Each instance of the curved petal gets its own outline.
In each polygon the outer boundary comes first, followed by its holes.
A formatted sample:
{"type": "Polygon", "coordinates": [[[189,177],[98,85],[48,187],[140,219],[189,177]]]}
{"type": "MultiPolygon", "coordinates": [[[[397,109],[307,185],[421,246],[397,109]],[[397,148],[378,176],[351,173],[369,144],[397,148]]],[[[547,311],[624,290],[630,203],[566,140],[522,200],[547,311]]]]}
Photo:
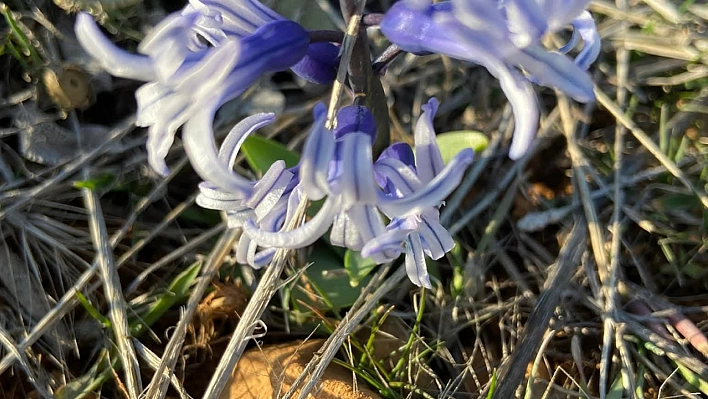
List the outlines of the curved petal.
{"type": "Polygon", "coordinates": [[[258,251],[252,256],[248,258],[249,264],[255,269],[259,269],[271,263],[274,256],[277,250],[278,249],[272,248],[268,248],[258,251]]]}
{"type": "Polygon", "coordinates": [[[239,42],[234,40],[224,42],[220,47],[210,48],[199,61],[189,68],[182,68],[169,78],[169,85],[176,91],[190,94],[196,97],[203,95],[213,96],[214,90],[221,86],[223,82],[233,71],[240,63],[242,54],[239,42]]]}
{"type": "Polygon", "coordinates": [[[413,233],[415,230],[403,229],[391,229],[377,236],[365,243],[361,250],[362,257],[371,257],[377,254],[386,254],[391,259],[395,259],[400,255],[404,248],[404,244],[409,234],[413,233]]]}
{"type": "Polygon", "coordinates": [[[411,167],[411,168],[415,169],[415,156],[412,149],[409,144],[401,142],[397,142],[392,144],[382,151],[377,161],[377,162],[388,158],[393,158],[398,160],[402,162],[406,165],[411,167]]]}
{"type": "Polygon", "coordinates": [[[313,243],[323,235],[324,235],[332,223],[338,207],[340,206],[339,201],[328,198],[323,205],[319,212],[311,219],[295,229],[288,231],[270,232],[261,230],[250,220],[244,224],[244,233],[261,246],[290,249],[295,249],[304,247],[313,243]]]}
{"type": "MultiPolygon", "coordinates": [[[[454,241],[448,232],[439,222],[438,217],[424,213],[421,217],[418,230],[424,245],[424,251],[429,257],[436,260],[440,258],[453,248],[455,244],[454,241]]],[[[430,211],[437,213],[437,210],[430,211]]]]}
{"type": "Polygon", "coordinates": [[[409,234],[406,240],[406,250],[405,265],[407,274],[412,283],[418,286],[428,288],[432,288],[426,266],[422,244],[419,234],[409,234]]]}
{"type": "Polygon", "coordinates": [[[537,132],[539,113],[534,90],[531,84],[517,72],[504,65],[500,65],[495,69],[487,69],[500,80],[500,84],[503,91],[511,104],[514,116],[515,127],[511,147],[509,153],[509,157],[514,160],[521,158],[528,150],[537,132]]]}
{"type": "Polygon", "coordinates": [[[330,235],[330,241],[332,245],[348,248],[356,251],[360,250],[364,244],[362,240],[357,227],[350,217],[348,212],[338,212],[334,219],[330,235]]]}
{"type": "Polygon", "coordinates": [[[242,234],[238,242],[234,247],[235,253],[235,259],[237,263],[244,264],[248,264],[248,254],[253,244],[253,252],[258,246],[246,235],[242,234]]]}
{"type": "Polygon", "coordinates": [[[505,12],[511,39],[517,47],[523,48],[540,40],[548,28],[545,15],[544,16],[543,11],[535,1],[523,0],[505,0],[503,7],[505,12]]]}
{"type": "Polygon", "coordinates": [[[583,40],[583,48],[577,56],[574,61],[581,69],[587,70],[592,63],[596,60],[600,53],[601,49],[601,40],[594,21],[591,14],[587,11],[585,11],[572,22],[574,29],[574,35],[577,31],[583,40]]]}
{"type": "Polygon", "coordinates": [[[305,143],[300,164],[300,171],[299,175],[303,190],[307,194],[309,198],[316,201],[325,197],[329,192],[329,185],[327,181],[330,161],[334,155],[335,145],[335,141],[330,131],[325,128],[326,117],[326,113],[320,113],[316,117],[313,127],[305,143]]]}
{"type": "Polygon", "coordinates": [[[236,193],[230,193],[222,191],[205,182],[199,184],[200,193],[196,199],[196,203],[200,206],[204,208],[223,211],[241,211],[249,208],[244,206],[242,201],[243,199],[241,195],[236,193]]]}
{"type": "Polygon", "coordinates": [[[259,129],[272,123],[275,119],[275,114],[271,113],[259,113],[247,117],[240,121],[232,128],[223,141],[219,150],[218,157],[219,161],[225,164],[229,169],[233,168],[240,149],[244,141],[254,132],[259,129]]]}
{"type": "Polygon", "coordinates": [[[102,67],[108,71],[112,75],[129,79],[148,81],[152,80],[156,78],[153,62],[149,57],[129,53],[117,47],[106,37],[102,33],[92,16],[81,11],[77,16],[75,27],[75,33],[78,40],[81,45],[87,53],[101,63],[102,67]]]}
{"type": "Polygon", "coordinates": [[[567,26],[571,21],[582,13],[586,8],[590,0],[533,0],[538,1],[546,16],[550,31],[554,32],[567,26]]]}
{"type": "Polygon", "coordinates": [[[138,109],[137,114],[136,125],[144,127],[152,125],[160,118],[161,112],[161,101],[172,94],[172,90],[160,82],[153,82],[145,83],[136,90],[135,95],[138,109]]]}
{"type": "Polygon", "coordinates": [[[293,176],[291,172],[287,170],[284,161],[278,160],[271,166],[262,179],[255,184],[251,196],[243,203],[255,210],[256,217],[260,219],[270,212],[279,201],[281,197],[284,193],[293,176]]]}
{"type": "Polygon", "coordinates": [[[234,228],[241,228],[247,220],[251,220],[256,216],[251,209],[246,207],[244,207],[237,210],[228,210],[226,219],[227,223],[227,228],[233,229],[234,228]]]}
{"type": "Polygon", "coordinates": [[[241,37],[251,34],[259,27],[269,22],[276,20],[283,19],[283,17],[256,0],[190,0],[190,4],[185,9],[185,13],[190,8],[200,10],[200,5],[204,5],[211,9],[217,10],[220,12],[223,25],[222,28],[229,35],[235,35],[241,37]]]}
{"type": "Polygon", "coordinates": [[[513,56],[509,57],[509,61],[520,66],[531,75],[532,80],[543,86],[556,88],[572,97],[577,101],[582,102],[594,101],[593,85],[592,81],[586,72],[562,54],[548,52],[539,46],[534,46],[528,47],[513,56]]]}
{"type": "Polygon", "coordinates": [[[383,234],[386,230],[385,226],[377,209],[374,205],[355,204],[348,212],[352,220],[357,227],[357,230],[363,241],[363,242],[367,242],[377,236],[383,234]]]}
{"type": "Polygon", "coordinates": [[[378,184],[383,188],[385,193],[400,198],[410,194],[418,190],[423,186],[414,169],[398,159],[392,158],[384,158],[377,161],[374,165],[374,171],[378,184]]]}
{"type": "Polygon", "coordinates": [[[434,178],[431,182],[412,194],[402,198],[391,199],[381,194],[378,203],[379,209],[390,218],[400,218],[421,213],[426,208],[439,206],[442,202],[458,185],[465,172],[466,168],[472,161],[474,157],[474,151],[468,148],[461,151],[452,159],[439,175],[434,178]]]}
{"type": "MultiPolygon", "coordinates": [[[[187,48],[185,40],[187,36],[187,32],[190,32],[196,18],[197,14],[184,15],[182,12],[178,11],[167,16],[159,23],[151,29],[138,46],[138,52],[151,56],[158,55],[164,51],[164,43],[168,40],[173,40],[178,37],[182,38],[182,45],[187,48]]],[[[179,61],[178,66],[182,63],[179,61]]]]}
{"type": "Polygon", "coordinates": [[[431,98],[426,105],[421,106],[423,113],[417,123],[414,134],[415,143],[416,165],[416,169],[418,177],[423,184],[426,184],[439,174],[444,167],[443,159],[436,141],[436,137],[433,125],[433,121],[438,108],[438,102],[436,98],[431,98]]]}
{"type": "Polygon", "coordinates": [[[205,105],[205,108],[188,120],[183,129],[183,138],[184,148],[196,172],[205,180],[222,190],[240,193],[246,198],[251,194],[252,182],[234,173],[224,164],[220,162],[216,148],[212,127],[215,106],[205,105]]]}
{"type": "Polygon", "coordinates": [[[342,197],[344,207],[346,208],[353,204],[363,203],[368,204],[376,203],[378,191],[375,184],[372,157],[371,138],[367,134],[355,132],[345,135],[343,139],[342,160],[342,174],[339,180],[340,188],[340,193],[342,197]]]}

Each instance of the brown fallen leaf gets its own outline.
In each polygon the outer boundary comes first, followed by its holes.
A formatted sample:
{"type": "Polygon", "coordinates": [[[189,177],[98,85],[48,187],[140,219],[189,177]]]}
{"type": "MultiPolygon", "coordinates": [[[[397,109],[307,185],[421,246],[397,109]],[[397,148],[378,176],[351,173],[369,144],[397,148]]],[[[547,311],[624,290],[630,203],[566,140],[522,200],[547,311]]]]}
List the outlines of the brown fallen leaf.
{"type": "MultiPolygon", "coordinates": [[[[279,397],[289,390],[292,384],[303,371],[307,363],[321,346],[325,340],[317,339],[302,342],[298,341],[250,349],[244,353],[219,399],[268,399],[279,397]]],[[[355,392],[352,373],[343,367],[331,363],[318,384],[318,390],[314,391],[307,396],[308,399],[381,399],[379,395],[366,387],[360,381],[355,392]]]]}

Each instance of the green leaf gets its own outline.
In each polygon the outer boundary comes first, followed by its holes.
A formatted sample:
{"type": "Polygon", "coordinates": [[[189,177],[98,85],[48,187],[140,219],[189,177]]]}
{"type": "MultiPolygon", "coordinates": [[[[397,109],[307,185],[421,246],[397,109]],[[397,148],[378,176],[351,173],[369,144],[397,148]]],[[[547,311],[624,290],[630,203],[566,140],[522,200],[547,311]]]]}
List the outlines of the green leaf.
{"type": "Polygon", "coordinates": [[[363,258],[359,251],[347,250],[344,256],[344,266],[350,280],[350,284],[352,287],[356,287],[360,284],[361,280],[370,274],[377,265],[374,261],[369,258],[363,258]]]}
{"type": "Polygon", "coordinates": [[[487,399],[491,399],[493,396],[496,388],[497,378],[497,371],[495,368],[492,372],[492,374],[490,382],[490,386],[489,390],[487,394],[487,399]]]}
{"type": "Polygon", "coordinates": [[[624,389],[622,379],[621,373],[618,374],[609,391],[607,395],[607,399],[622,399],[624,393],[624,389]]]}
{"type": "MultiPolygon", "coordinates": [[[[343,259],[328,247],[321,247],[313,251],[310,259],[312,263],[304,273],[291,293],[291,298],[296,308],[302,306],[299,301],[303,302],[309,307],[322,311],[330,311],[350,307],[361,294],[362,288],[351,286],[349,277],[343,266],[343,259]]],[[[360,281],[365,285],[371,277],[367,276],[360,281]]]]}
{"type": "Polygon", "coordinates": [[[241,148],[244,153],[249,166],[258,174],[263,175],[269,169],[272,164],[278,160],[284,160],[288,168],[296,166],[299,161],[299,154],[286,148],[284,145],[273,140],[254,135],[247,138],[244,142],[241,148]]]}
{"type": "Polygon", "coordinates": [[[144,332],[157,321],[175,304],[188,296],[190,287],[194,284],[201,268],[201,262],[195,262],[191,266],[175,277],[169,286],[166,292],[159,296],[156,300],[149,308],[147,312],[141,315],[139,324],[131,324],[131,332],[134,336],[138,336],[144,332]]]}
{"type": "Polygon", "coordinates": [[[444,162],[447,163],[458,153],[463,149],[467,148],[471,148],[478,154],[488,146],[488,138],[481,132],[469,130],[465,130],[463,131],[455,131],[438,134],[436,140],[441,152],[444,162]]]}
{"type": "Polygon", "coordinates": [[[94,191],[101,190],[108,187],[115,182],[117,177],[111,173],[103,173],[95,177],[84,180],[76,181],[72,184],[75,188],[88,189],[94,191]]]}
{"type": "Polygon", "coordinates": [[[80,303],[84,308],[92,317],[98,321],[106,328],[111,328],[111,321],[106,317],[99,312],[81,292],[77,290],[75,294],[77,298],[80,303]]]}

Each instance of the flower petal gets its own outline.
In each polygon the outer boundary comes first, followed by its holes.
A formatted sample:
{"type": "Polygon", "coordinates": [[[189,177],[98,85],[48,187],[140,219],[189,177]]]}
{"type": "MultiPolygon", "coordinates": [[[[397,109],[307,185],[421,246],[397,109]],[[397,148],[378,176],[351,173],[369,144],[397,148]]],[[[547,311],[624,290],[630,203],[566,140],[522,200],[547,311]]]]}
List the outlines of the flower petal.
{"type": "Polygon", "coordinates": [[[75,32],[78,40],[82,47],[108,71],[112,75],[129,79],[148,81],[155,79],[155,72],[153,62],[149,57],[129,53],[115,46],[101,31],[91,15],[80,11],[77,15],[75,27],[75,32]]]}
{"type": "Polygon", "coordinates": [[[500,80],[500,84],[512,107],[514,118],[515,127],[511,147],[509,153],[509,157],[514,160],[521,158],[528,150],[537,132],[539,113],[535,95],[532,85],[517,72],[505,65],[498,65],[497,68],[491,69],[488,66],[488,70],[500,80]]]}
{"type": "Polygon", "coordinates": [[[419,190],[405,197],[393,199],[380,194],[378,205],[380,210],[390,218],[400,218],[421,213],[426,208],[439,206],[442,202],[458,185],[465,172],[466,168],[472,161],[474,157],[474,151],[471,149],[463,149],[452,159],[439,175],[419,190]]]}
{"type": "Polygon", "coordinates": [[[258,113],[245,118],[236,124],[230,131],[225,138],[219,150],[218,158],[220,162],[224,163],[229,169],[233,168],[240,149],[244,141],[254,132],[259,129],[272,123],[275,119],[275,114],[271,113],[258,113]]]}
{"type": "Polygon", "coordinates": [[[439,223],[439,214],[437,210],[431,210],[422,215],[418,230],[424,246],[425,253],[431,258],[435,260],[439,259],[454,247],[455,243],[448,231],[439,223]]]}
{"type": "Polygon", "coordinates": [[[407,274],[412,283],[418,286],[428,288],[432,288],[426,266],[422,244],[419,234],[409,234],[406,240],[406,250],[405,265],[407,274]]]}
{"type": "Polygon", "coordinates": [[[410,194],[420,189],[423,185],[417,175],[415,170],[409,166],[395,158],[380,158],[374,165],[374,171],[377,183],[383,188],[385,193],[400,198],[410,194]]]}
{"type": "Polygon", "coordinates": [[[574,33],[577,31],[583,40],[583,48],[577,56],[574,61],[582,70],[587,70],[592,63],[596,60],[600,53],[601,49],[601,40],[594,21],[591,14],[587,11],[585,11],[572,22],[574,29],[574,33]]]}
{"type": "Polygon", "coordinates": [[[517,47],[523,48],[540,40],[548,28],[545,16],[542,10],[535,1],[521,0],[505,0],[503,4],[511,39],[517,47]]]}
{"type": "Polygon", "coordinates": [[[372,159],[371,137],[363,133],[354,132],[348,134],[343,137],[342,158],[342,167],[343,171],[339,181],[341,185],[339,188],[343,201],[343,205],[346,209],[351,205],[359,203],[372,204],[376,202],[377,198],[377,191],[374,178],[372,159]]]}
{"type": "Polygon", "coordinates": [[[338,212],[334,219],[330,235],[330,241],[332,245],[348,248],[356,251],[361,250],[364,243],[362,240],[358,230],[358,226],[353,222],[348,212],[338,212]]]}
{"type": "Polygon", "coordinates": [[[444,163],[436,141],[433,121],[438,108],[438,102],[436,98],[431,98],[426,105],[421,106],[423,112],[416,125],[414,134],[415,142],[416,166],[418,177],[423,184],[426,184],[439,174],[444,167],[444,163]]]}
{"type": "Polygon", "coordinates": [[[376,136],[376,123],[372,114],[367,107],[363,106],[354,105],[341,108],[337,113],[336,122],[336,126],[333,131],[335,139],[340,139],[348,133],[357,132],[364,133],[370,136],[371,142],[375,142],[376,136]]]}
{"type": "Polygon", "coordinates": [[[291,67],[291,70],[298,76],[310,82],[318,84],[331,84],[336,78],[339,61],[339,47],[331,43],[318,42],[310,44],[307,54],[298,63],[291,67]]]}
{"type": "Polygon", "coordinates": [[[374,205],[356,204],[348,212],[352,220],[356,225],[358,231],[364,243],[381,234],[383,234],[386,230],[385,226],[377,209],[374,205]]]}
{"type": "Polygon", "coordinates": [[[267,248],[257,252],[252,256],[248,258],[249,264],[255,269],[259,269],[271,263],[274,256],[277,250],[276,248],[267,248]]]}
{"type": "Polygon", "coordinates": [[[574,19],[580,15],[587,6],[590,1],[588,0],[534,0],[538,1],[543,10],[548,22],[549,27],[549,31],[554,32],[567,26],[574,19]]]}
{"type": "Polygon", "coordinates": [[[247,220],[252,220],[255,216],[254,212],[249,208],[244,207],[237,210],[231,210],[227,211],[227,217],[226,219],[227,223],[227,227],[231,229],[236,228],[241,228],[247,220]]]}
{"type": "Polygon", "coordinates": [[[184,93],[189,93],[197,98],[204,96],[212,96],[214,92],[219,90],[224,81],[234,70],[241,59],[242,55],[239,41],[233,40],[224,42],[220,47],[210,48],[199,61],[189,68],[180,68],[169,80],[169,85],[176,91],[184,93]]]}
{"type": "Polygon", "coordinates": [[[256,0],[190,0],[190,4],[184,11],[191,7],[201,11],[200,4],[207,6],[208,8],[218,10],[221,14],[221,18],[223,22],[222,28],[229,36],[234,35],[239,37],[243,37],[253,33],[259,27],[271,21],[283,19],[283,17],[256,0]]]}
{"type": "Polygon", "coordinates": [[[593,85],[592,81],[586,72],[562,54],[548,52],[539,46],[533,45],[526,48],[522,51],[509,58],[510,62],[522,66],[526,72],[530,74],[533,81],[543,86],[556,88],[572,97],[577,101],[582,102],[594,101],[593,85]]]}
{"type": "Polygon", "coordinates": [[[329,185],[327,181],[330,162],[334,154],[335,142],[331,132],[325,128],[326,117],[326,113],[320,113],[316,118],[311,131],[305,143],[300,164],[300,180],[304,191],[310,199],[317,201],[325,197],[329,191],[329,185]]]}
{"type": "Polygon", "coordinates": [[[243,228],[245,233],[260,245],[266,247],[293,249],[301,248],[311,244],[324,235],[332,223],[335,215],[340,205],[339,201],[328,198],[323,205],[319,212],[311,219],[295,229],[288,231],[270,232],[259,229],[252,220],[246,221],[243,228]]]}
{"type": "Polygon", "coordinates": [[[222,190],[239,193],[246,197],[251,194],[252,182],[236,174],[220,161],[217,153],[212,126],[215,110],[213,106],[206,107],[191,118],[185,125],[183,131],[183,138],[184,148],[196,172],[205,180],[222,190]]]}
{"type": "Polygon", "coordinates": [[[391,259],[395,259],[400,255],[404,248],[404,244],[409,234],[414,233],[414,230],[404,229],[391,229],[377,236],[365,243],[365,244],[361,250],[361,255],[364,257],[372,257],[377,254],[383,254],[391,259]]]}
{"type": "Polygon", "coordinates": [[[242,204],[243,197],[237,193],[231,193],[220,190],[206,182],[199,183],[200,194],[196,197],[196,203],[203,208],[225,211],[235,211],[249,209],[242,204]]]}
{"type": "Polygon", "coordinates": [[[273,163],[264,176],[254,185],[252,194],[248,199],[244,201],[244,204],[254,209],[256,215],[259,220],[271,211],[278,202],[285,191],[294,175],[286,169],[285,161],[279,160],[273,163]]]}

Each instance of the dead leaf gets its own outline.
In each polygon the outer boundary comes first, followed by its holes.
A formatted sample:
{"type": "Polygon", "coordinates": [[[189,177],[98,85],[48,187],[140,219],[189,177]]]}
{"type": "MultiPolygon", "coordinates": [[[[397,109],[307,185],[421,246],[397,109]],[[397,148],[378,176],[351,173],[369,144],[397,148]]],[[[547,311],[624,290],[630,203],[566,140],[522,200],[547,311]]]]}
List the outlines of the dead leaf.
{"type": "MultiPolygon", "coordinates": [[[[291,385],[303,371],[307,363],[325,341],[321,339],[298,341],[256,348],[246,351],[240,360],[220,399],[268,399],[281,396],[290,389],[291,385]]],[[[341,366],[330,364],[320,381],[318,385],[319,390],[309,394],[307,399],[380,399],[379,395],[366,387],[359,380],[356,393],[353,382],[352,373],[341,366]]]]}

